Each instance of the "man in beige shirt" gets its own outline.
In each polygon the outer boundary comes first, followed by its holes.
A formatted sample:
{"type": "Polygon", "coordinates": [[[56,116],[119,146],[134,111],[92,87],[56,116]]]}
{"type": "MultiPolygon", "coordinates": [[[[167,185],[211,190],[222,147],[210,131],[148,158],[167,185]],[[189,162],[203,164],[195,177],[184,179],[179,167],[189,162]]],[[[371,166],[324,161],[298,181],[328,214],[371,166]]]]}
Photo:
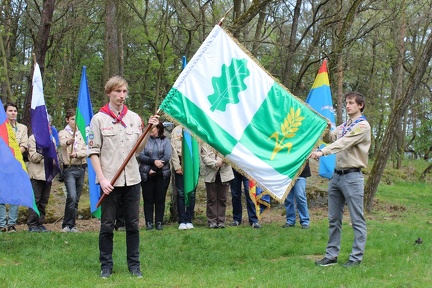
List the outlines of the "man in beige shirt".
{"type": "Polygon", "coordinates": [[[349,116],[349,120],[338,127],[333,131],[325,135],[324,141],[333,143],[313,153],[312,151],[310,158],[314,159],[331,154],[336,154],[336,160],[335,171],[329,183],[328,192],[328,208],[329,230],[329,238],[326,250],[326,254],[324,258],[315,263],[319,266],[328,266],[337,264],[337,258],[339,254],[342,228],[342,220],[345,203],[347,204],[354,233],[354,240],[349,260],[342,266],[346,268],[359,265],[362,261],[366,244],[367,232],[363,209],[364,193],[364,179],[361,169],[367,167],[368,157],[368,153],[371,142],[371,127],[362,113],[365,107],[364,96],[357,92],[350,92],[344,95],[346,106],[346,112],[349,116]]]}
{"type": "MultiPolygon", "coordinates": [[[[26,126],[17,122],[17,117],[18,113],[17,109],[17,105],[11,102],[4,103],[4,108],[8,121],[11,126],[16,138],[16,140],[20,148],[21,154],[27,152],[28,134],[28,130],[26,126]]],[[[9,205],[9,216],[7,216],[6,205],[4,204],[0,204],[0,232],[17,232],[15,227],[18,216],[19,209],[19,205],[9,205]]]]}
{"type": "MultiPolygon", "coordinates": [[[[126,80],[119,76],[114,76],[105,83],[105,92],[109,98],[109,103],[104,106],[94,116],[91,121],[89,133],[89,150],[88,155],[91,160],[102,193],[107,194],[101,205],[101,224],[99,236],[99,245],[101,269],[100,277],[108,278],[112,275],[113,263],[112,255],[113,247],[113,233],[118,209],[122,209],[126,231],[127,261],[129,270],[133,277],[143,278],[140,268],[139,251],[139,210],[141,177],[139,171],[139,167],[136,157],[132,157],[116,181],[112,186],[111,181],[142,134],[143,124],[140,116],[127,108],[124,103],[128,92],[128,85],[126,80]]],[[[149,133],[140,144],[136,152],[138,153],[144,149],[149,133]]],[[[149,118],[149,125],[158,125],[158,115],[149,118]]]]}
{"type": "Polygon", "coordinates": [[[84,139],[76,125],[75,117],[76,112],[75,109],[68,109],[66,113],[66,120],[67,124],[64,129],[59,132],[59,140],[61,148],[61,158],[63,162],[63,181],[64,181],[67,193],[64,215],[62,225],[62,232],[79,232],[75,225],[77,216],[78,206],[84,183],[87,153],[87,147],[84,139]]]}

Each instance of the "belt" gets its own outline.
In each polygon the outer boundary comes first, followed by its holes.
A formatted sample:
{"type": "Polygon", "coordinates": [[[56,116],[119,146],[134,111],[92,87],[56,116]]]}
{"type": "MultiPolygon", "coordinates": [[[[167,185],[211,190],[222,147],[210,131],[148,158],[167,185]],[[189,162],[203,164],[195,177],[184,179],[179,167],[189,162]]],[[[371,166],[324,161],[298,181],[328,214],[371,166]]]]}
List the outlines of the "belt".
{"type": "Polygon", "coordinates": [[[74,167],[85,168],[85,165],[87,164],[75,165],[64,165],[63,163],[63,168],[73,168],[74,167]]]}
{"type": "Polygon", "coordinates": [[[334,172],[339,175],[344,175],[350,173],[357,172],[361,172],[361,168],[347,168],[349,169],[345,169],[339,170],[335,169],[334,172]]]}

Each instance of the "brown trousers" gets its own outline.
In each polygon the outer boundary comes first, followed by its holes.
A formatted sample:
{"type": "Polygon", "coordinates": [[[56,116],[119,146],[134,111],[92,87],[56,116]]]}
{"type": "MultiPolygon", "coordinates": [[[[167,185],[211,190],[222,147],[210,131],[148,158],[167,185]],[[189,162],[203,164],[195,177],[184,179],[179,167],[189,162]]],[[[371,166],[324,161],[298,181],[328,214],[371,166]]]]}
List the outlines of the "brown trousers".
{"type": "Polygon", "coordinates": [[[229,183],[222,184],[219,174],[218,175],[215,182],[211,183],[205,183],[206,186],[207,198],[206,214],[209,225],[213,224],[217,224],[224,223],[226,214],[227,198],[229,190],[229,183]]]}

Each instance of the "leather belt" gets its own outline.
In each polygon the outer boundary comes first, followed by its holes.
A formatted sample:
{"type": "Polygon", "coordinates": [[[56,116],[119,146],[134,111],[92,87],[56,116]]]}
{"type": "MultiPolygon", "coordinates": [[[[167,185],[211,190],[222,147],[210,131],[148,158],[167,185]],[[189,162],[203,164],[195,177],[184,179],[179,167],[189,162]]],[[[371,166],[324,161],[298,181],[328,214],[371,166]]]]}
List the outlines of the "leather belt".
{"type": "Polygon", "coordinates": [[[344,175],[350,173],[357,172],[361,172],[361,168],[347,168],[349,169],[345,169],[339,170],[335,169],[334,172],[339,175],[344,175]]]}
{"type": "Polygon", "coordinates": [[[85,164],[79,165],[64,165],[63,163],[63,168],[72,168],[75,167],[84,168],[87,166],[85,164]]]}

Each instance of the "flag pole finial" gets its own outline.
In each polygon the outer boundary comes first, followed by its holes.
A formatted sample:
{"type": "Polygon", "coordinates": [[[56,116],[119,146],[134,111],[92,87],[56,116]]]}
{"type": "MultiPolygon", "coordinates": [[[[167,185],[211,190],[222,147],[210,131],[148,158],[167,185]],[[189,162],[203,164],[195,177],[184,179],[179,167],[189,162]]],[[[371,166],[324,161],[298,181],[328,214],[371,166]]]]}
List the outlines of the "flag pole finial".
{"type": "Polygon", "coordinates": [[[218,23],[219,26],[222,26],[222,24],[228,13],[232,10],[234,6],[231,6],[231,7],[225,14],[218,23]]]}

